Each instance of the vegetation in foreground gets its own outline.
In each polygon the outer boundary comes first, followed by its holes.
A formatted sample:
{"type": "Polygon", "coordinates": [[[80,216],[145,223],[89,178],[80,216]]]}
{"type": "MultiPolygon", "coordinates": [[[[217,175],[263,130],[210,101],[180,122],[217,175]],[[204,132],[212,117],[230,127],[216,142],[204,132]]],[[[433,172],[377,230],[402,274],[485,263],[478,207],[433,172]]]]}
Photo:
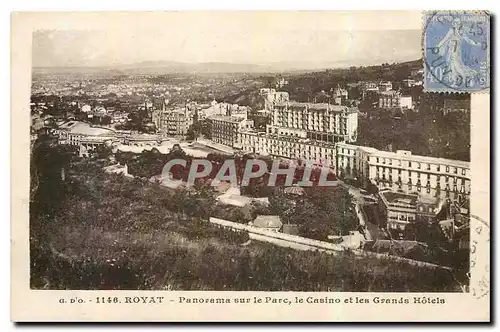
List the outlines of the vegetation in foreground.
{"type": "Polygon", "coordinates": [[[357,259],[348,253],[331,255],[325,253],[296,251],[259,243],[249,243],[246,235],[217,228],[204,221],[214,206],[213,195],[202,187],[192,191],[171,191],[146,181],[132,180],[116,175],[103,174],[98,161],[76,161],[65,157],[58,147],[38,149],[34,151],[32,171],[37,174],[37,185],[33,187],[32,199],[30,207],[31,287],[38,289],[151,289],[198,290],[311,291],[458,291],[453,282],[451,274],[443,271],[417,267],[390,260],[357,259]],[[47,157],[50,150],[50,162],[41,163],[40,153],[47,157]],[[57,176],[65,168],[65,180],[57,176]]]}

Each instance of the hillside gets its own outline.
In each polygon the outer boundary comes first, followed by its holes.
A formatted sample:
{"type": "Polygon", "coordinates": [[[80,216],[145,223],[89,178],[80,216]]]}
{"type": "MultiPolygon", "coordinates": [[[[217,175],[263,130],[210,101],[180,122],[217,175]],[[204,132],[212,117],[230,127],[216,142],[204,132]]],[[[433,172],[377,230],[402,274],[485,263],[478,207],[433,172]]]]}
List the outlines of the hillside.
{"type": "Polygon", "coordinates": [[[44,193],[43,197],[36,194],[30,206],[31,266],[31,287],[37,289],[137,289],[206,290],[301,291],[457,291],[450,274],[443,271],[417,267],[387,259],[356,259],[347,253],[331,255],[325,253],[296,251],[258,243],[243,245],[249,238],[244,234],[237,234],[213,227],[205,220],[215,205],[211,191],[202,189],[195,192],[170,191],[150,183],[102,173],[97,161],[90,162],[73,160],[68,166],[67,181],[59,181],[59,188],[54,188],[54,180],[47,191],[43,173],[55,174],[66,159],[56,158],[60,162],[52,162],[50,169],[43,169],[43,164],[34,168],[42,180],[36,188],[44,193]],[[57,200],[50,199],[51,193],[59,195],[57,200]]]}
{"type": "Polygon", "coordinates": [[[308,101],[322,91],[328,92],[338,85],[345,86],[349,83],[356,83],[360,81],[378,81],[382,80],[393,81],[400,81],[412,76],[412,72],[417,71],[423,68],[422,60],[416,60],[414,61],[391,64],[383,64],[375,66],[363,66],[344,68],[331,69],[300,74],[292,74],[285,76],[289,83],[283,90],[289,92],[292,99],[300,101],[308,101]]]}

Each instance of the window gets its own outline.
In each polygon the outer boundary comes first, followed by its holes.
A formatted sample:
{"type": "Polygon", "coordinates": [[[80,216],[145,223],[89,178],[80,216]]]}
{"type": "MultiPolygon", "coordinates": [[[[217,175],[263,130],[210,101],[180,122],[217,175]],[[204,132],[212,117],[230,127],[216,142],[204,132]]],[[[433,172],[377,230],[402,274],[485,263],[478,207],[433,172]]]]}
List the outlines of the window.
{"type": "Polygon", "coordinates": [[[446,172],[449,172],[449,166],[446,166],[446,172]]]}
{"type": "Polygon", "coordinates": [[[421,168],[421,164],[419,163],[417,163],[417,168],[420,169],[421,168]]]}
{"type": "Polygon", "coordinates": [[[440,165],[437,165],[437,171],[440,172],[440,165]]]}
{"type": "Polygon", "coordinates": [[[458,173],[458,169],[456,166],[454,169],[454,173],[457,174],[458,173]]]}
{"type": "Polygon", "coordinates": [[[462,169],[462,175],[465,176],[466,174],[466,169],[462,169]]]}
{"type": "Polygon", "coordinates": [[[431,189],[430,187],[427,187],[426,190],[427,193],[430,193],[431,189]]]}
{"type": "Polygon", "coordinates": [[[407,167],[412,167],[412,164],[410,160],[408,165],[410,165],[407,167]]]}
{"type": "Polygon", "coordinates": [[[427,164],[427,170],[430,170],[431,169],[431,165],[429,164],[427,164]]]}

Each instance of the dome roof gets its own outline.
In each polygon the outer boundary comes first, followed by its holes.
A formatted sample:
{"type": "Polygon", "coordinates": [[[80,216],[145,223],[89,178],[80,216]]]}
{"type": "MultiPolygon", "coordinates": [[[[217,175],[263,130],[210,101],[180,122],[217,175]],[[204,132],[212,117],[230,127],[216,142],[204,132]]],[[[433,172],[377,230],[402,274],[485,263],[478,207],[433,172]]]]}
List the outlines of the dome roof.
{"type": "Polygon", "coordinates": [[[304,194],[304,190],[302,187],[294,186],[292,187],[288,187],[284,189],[284,193],[286,194],[293,195],[297,195],[299,196],[304,194]]]}

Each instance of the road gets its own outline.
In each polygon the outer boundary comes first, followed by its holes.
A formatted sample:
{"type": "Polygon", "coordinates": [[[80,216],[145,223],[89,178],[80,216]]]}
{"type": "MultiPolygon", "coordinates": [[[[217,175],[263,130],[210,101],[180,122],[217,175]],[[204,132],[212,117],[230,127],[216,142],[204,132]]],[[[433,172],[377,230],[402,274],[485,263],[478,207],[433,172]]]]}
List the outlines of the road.
{"type": "Polygon", "coordinates": [[[365,204],[365,200],[364,196],[361,192],[361,189],[352,186],[345,183],[341,184],[346,188],[347,188],[350,194],[354,197],[355,201],[355,208],[358,218],[360,226],[362,226],[365,232],[365,240],[370,241],[377,237],[373,235],[374,230],[372,226],[376,226],[367,222],[365,213],[363,212],[362,205],[365,204]]]}

